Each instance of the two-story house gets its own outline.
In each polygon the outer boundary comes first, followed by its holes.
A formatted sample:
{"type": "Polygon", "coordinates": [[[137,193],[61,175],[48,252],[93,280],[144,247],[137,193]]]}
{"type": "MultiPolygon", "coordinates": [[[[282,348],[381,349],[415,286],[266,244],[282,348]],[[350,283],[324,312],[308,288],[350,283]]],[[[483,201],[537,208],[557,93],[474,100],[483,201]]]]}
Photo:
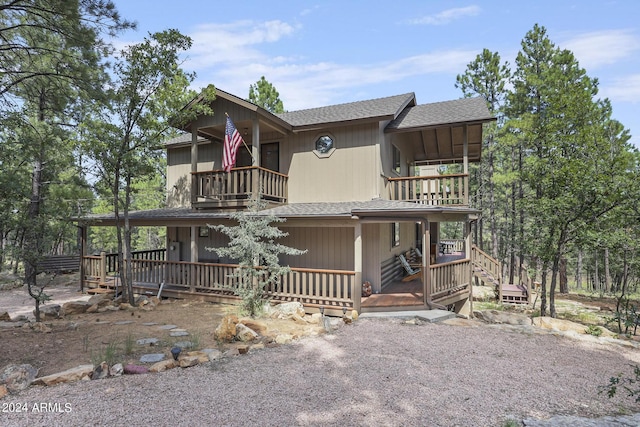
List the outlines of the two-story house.
{"type": "MultiPolygon", "coordinates": [[[[275,300],[300,300],[310,312],[321,309],[336,313],[348,310],[368,311],[447,307],[468,312],[472,278],[470,224],[480,212],[469,207],[469,164],[481,160],[483,124],[494,120],[481,97],[418,105],[414,93],[276,114],[219,89],[212,104],[214,115],[201,116],[182,129],[188,133],[167,142],[167,208],[130,213],[131,225],[167,227],[166,249],[134,256],[135,287],[139,290],[180,297],[197,297],[221,302],[234,299],[230,274],[235,267],[233,259],[221,259],[205,248],[227,245],[227,237],[206,225],[231,224],[229,212],[247,207],[250,198],[260,194],[269,204],[268,211],[287,220],[278,227],[289,234],[281,243],[308,251],[303,255],[282,258],[280,263],[291,266],[291,272],[271,294],[275,300]],[[247,144],[240,146],[236,167],[229,172],[222,171],[222,155],[227,113],[247,144]],[[461,223],[463,240],[440,242],[438,225],[445,222],[461,223]],[[460,173],[442,175],[432,165],[444,165],[458,163],[460,173]],[[370,282],[373,294],[367,297],[361,294],[363,282],[370,282]],[[433,171],[427,176],[416,176],[417,171],[433,171]],[[401,281],[413,269],[410,280],[401,281]]],[[[112,261],[84,256],[83,277],[104,283],[112,261]]],[[[113,218],[105,215],[89,217],[81,223],[87,226],[114,226],[113,218]]]]}

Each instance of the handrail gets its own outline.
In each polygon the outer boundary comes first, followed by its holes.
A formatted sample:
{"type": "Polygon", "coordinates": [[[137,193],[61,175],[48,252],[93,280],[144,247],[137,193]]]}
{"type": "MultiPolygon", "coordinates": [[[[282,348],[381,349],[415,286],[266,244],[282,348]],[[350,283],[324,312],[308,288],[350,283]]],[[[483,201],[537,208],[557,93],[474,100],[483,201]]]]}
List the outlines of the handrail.
{"type": "Polygon", "coordinates": [[[391,177],[387,179],[388,192],[390,200],[397,200],[437,206],[446,205],[463,205],[465,206],[469,204],[469,174],[454,174],[423,176],[397,177],[391,177]]]}

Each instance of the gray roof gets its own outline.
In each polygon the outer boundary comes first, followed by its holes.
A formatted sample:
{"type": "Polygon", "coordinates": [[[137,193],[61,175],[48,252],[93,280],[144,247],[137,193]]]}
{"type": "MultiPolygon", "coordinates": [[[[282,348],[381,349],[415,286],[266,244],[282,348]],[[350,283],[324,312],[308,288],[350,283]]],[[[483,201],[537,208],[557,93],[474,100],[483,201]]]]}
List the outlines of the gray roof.
{"type": "Polygon", "coordinates": [[[419,105],[407,108],[394,120],[386,126],[386,130],[399,130],[417,128],[429,127],[453,123],[481,122],[495,119],[490,114],[484,99],[480,97],[475,98],[464,98],[455,100],[419,105]]]}
{"type": "MultiPolygon", "coordinates": [[[[185,133],[177,136],[168,140],[164,141],[163,145],[168,146],[187,144],[190,144],[192,139],[192,133],[185,133]]],[[[198,143],[209,141],[207,139],[201,136],[198,136],[198,143]]]]}
{"type": "Polygon", "coordinates": [[[276,114],[280,118],[289,123],[295,127],[302,127],[329,123],[388,117],[390,119],[394,118],[408,105],[415,105],[415,93],[404,94],[375,99],[301,110],[276,114]]]}

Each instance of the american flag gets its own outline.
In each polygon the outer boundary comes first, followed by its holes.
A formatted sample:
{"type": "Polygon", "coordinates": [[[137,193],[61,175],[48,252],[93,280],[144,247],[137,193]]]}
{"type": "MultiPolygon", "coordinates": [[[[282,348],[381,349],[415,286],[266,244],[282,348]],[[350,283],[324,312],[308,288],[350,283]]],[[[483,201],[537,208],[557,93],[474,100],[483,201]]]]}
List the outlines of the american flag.
{"type": "Polygon", "coordinates": [[[223,169],[227,172],[229,172],[236,162],[236,157],[238,149],[243,140],[240,134],[235,127],[231,119],[227,115],[226,123],[225,136],[223,152],[223,169]]]}

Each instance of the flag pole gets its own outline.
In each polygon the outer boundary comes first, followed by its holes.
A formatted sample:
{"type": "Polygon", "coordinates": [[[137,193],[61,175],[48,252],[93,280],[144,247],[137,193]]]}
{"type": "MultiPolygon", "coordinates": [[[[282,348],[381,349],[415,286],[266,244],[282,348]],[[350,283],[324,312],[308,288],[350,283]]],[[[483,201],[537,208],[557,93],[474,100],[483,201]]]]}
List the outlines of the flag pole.
{"type": "MultiPolygon", "coordinates": [[[[250,149],[246,143],[246,141],[241,137],[243,144],[249,153],[255,163],[256,160],[253,154],[251,149],[250,149]]],[[[230,117],[228,113],[226,111],[225,113],[226,117],[230,119],[230,117]]],[[[235,124],[234,125],[235,127],[235,124]]]]}

